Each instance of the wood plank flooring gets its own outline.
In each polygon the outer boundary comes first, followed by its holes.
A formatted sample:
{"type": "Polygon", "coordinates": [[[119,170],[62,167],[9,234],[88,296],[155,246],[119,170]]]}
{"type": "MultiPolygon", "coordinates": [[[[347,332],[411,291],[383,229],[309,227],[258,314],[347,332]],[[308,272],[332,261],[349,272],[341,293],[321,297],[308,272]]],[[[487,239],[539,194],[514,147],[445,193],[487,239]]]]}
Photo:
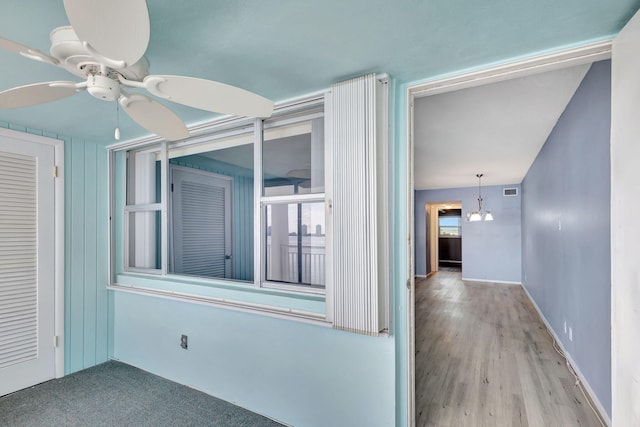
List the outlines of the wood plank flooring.
{"type": "Polygon", "coordinates": [[[462,282],[460,272],[440,271],[429,278],[416,281],[416,414],[417,426],[492,426],[531,426],[601,426],[577,387],[561,356],[556,353],[545,327],[520,286],[466,282],[462,282]]]}

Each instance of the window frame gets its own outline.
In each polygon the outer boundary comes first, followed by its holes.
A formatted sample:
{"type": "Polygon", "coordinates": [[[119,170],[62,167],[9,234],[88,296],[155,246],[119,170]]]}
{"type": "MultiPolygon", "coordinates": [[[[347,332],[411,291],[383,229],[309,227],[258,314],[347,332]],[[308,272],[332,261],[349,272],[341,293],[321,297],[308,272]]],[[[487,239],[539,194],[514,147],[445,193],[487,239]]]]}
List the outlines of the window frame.
{"type": "Polygon", "coordinates": [[[329,245],[327,199],[327,192],[286,196],[262,196],[262,174],[263,130],[312,120],[324,116],[325,176],[330,175],[327,152],[331,144],[326,109],[326,93],[323,92],[301,101],[276,109],[270,119],[225,118],[216,123],[191,131],[194,136],[181,141],[167,142],[158,137],[151,137],[143,140],[114,144],[108,147],[110,176],[109,180],[110,228],[110,283],[115,283],[116,275],[131,273],[185,282],[192,281],[213,286],[237,285],[248,288],[287,291],[302,295],[325,296],[330,280],[329,259],[325,256],[325,288],[311,288],[305,285],[265,281],[265,255],[263,251],[266,238],[265,217],[267,204],[280,203],[321,202],[325,203],[325,245],[329,245]],[[170,254],[169,247],[171,228],[169,213],[169,159],[171,149],[186,149],[200,145],[216,145],[214,141],[249,133],[253,127],[253,142],[254,190],[253,202],[254,214],[254,277],[252,281],[217,278],[196,277],[169,272],[168,266],[170,254]],[[116,156],[118,152],[124,152],[125,158],[132,151],[158,151],[159,146],[161,188],[160,203],[141,205],[127,205],[127,166],[123,177],[116,177],[116,156]],[[161,212],[160,252],[161,268],[157,269],[138,268],[129,265],[129,251],[127,242],[130,237],[127,216],[134,211],[161,212]],[[122,223],[121,260],[116,260],[117,248],[116,228],[113,219],[119,216],[122,223]],[[119,204],[116,200],[116,183],[119,179],[123,180],[120,190],[122,199],[119,204]]]}
{"type": "Polygon", "coordinates": [[[256,179],[254,185],[255,194],[258,199],[259,214],[254,217],[257,221],[255,234],[260,236],[259,258],[260,262],[254,278],[259,278],[259,286],[264,288],[320,295],[326,295],[330,280],[329,272],[330,260],[327,255],[327,246],[331,246],[331,237],[327,232],[328,228],[327,224],[330,220],[330,216],[327,210],[327,184],[326,177],[331,174],[327,160],[331,144],[326,111],[326,103],[324,97],[321,106],[322,111],[318,111],[318,106],[307,113],[303,112],[281,117],[274,117],[267,120],[261,120],[261,126],[260,135],[256,136],[261,140],[260,149],[260,158],[255,154],[256,168],[260,167],[260,174],[253,175],[256,179]],[[266,211],[267,205],[280,204],[294,204],[307,202],[323,202],[325,207],[325,283],[324,288],[314,288],[307,285],[300,284],[270,281],[266,279],[266,211]],[[321,193],[297,194],[278,196],[265,196],[263,190],[263,166],[262,151],[264,142],[263,135],[265,130],[308,122],[318,118],[324,118],[324,172],[325,180],[324,185],[325,191],[321,193]]]}
{"type": "MultiPolygon", "coordinates": [[[[325,287],[323,292],[277,283],[274,287],[262,281],[263,264],[262,251],[267,232],[262,233],[263,213],[262,192],[262,144],[263,120],[234,116],[224,116],[189,127],[190,137],[180,141],[168,143],[157,135],[107,145],[109,197],[108,201],[109,217],[109,281],[107,287],[109,291],[130,293],[263,315],[327,327],[334,327],[335,290],[334,275],[333,242],[328,239],[325,248],[325,287]],[[254,194],[253,200],[254,216],[254,274],[253,281],[238,281],[229,279],[194,277],[170,274],[167,270],[169,228],[166,195],[162,200],[162,238],[161,247],[162,267],[160,275],[146,272],[127,271],[124,267],[124,199],[126,180],[120,157],[130,150],[161,144],[161,192],[167,195],[168,179],[169,148],[189,147],[209,143],[215,135],[241,133],[250,125],[253,129],[254,157],[254,194]]],[[[334,197],[333,156],[333,109],[336,102],[333,95],[336,84],[327,89],[277,104],[269,121],[279,120],[281,125],[319,112],[324,115],[324,171],[325,236],[333,236],[333,201],[334,197]]],[[[382,144],[377,150],[380,171],[377,192],[382,201],[377,207],[379,218],[379,237],[384,242],[390,241],[390,213],[388,209],[390,198],[389,115],[389,77],[384,74],[375,76],[380,90],[376,94],[375,103],[377,114],[376,126],[382,144]]],[[[392,314],[390,256],[390,248],[384,243],[380,246],[378,291],[381,298],[378,310],[385,326],[377,336],[389,336],[392,314]]],[[[318,194],[305,194],[298,197],[317,198],[318,194]]],[[[273,201],[283,196],[271,196],[273,201]]]]}
{"type": "MultiPolygon", "coordinates": [[[[124,177],[123,182],[124,186],[122,194],[124,199],[122,224],[124,233],[123,244],[123,257],[122,264],[124,272],[139,273],[157,275],[166,275],[166,260],[164,256],[164,251],[167,246],[165,233],[166,209],[166,173],[163,167],[163,163],[166,159],[166,141],[159,144],[147,145],[130,149],[124,151],[125,159],[124,177]],[[130,266],[130,214],[135,213],[144,213],[159,212],[161,220],[159,224],[156,225],[160,227],[160,268],[149,268],[130,266]],[[138,154],[147,154],[158,153],[160,157],[160,203],[151,203],[129,204],[128,198],[131,184],[127,178],[130,172],[133,168],[129,163],[129,156],[132,151],[138,154]]],[[[111,193],[110,200],[115,196],[111,193]]]]}

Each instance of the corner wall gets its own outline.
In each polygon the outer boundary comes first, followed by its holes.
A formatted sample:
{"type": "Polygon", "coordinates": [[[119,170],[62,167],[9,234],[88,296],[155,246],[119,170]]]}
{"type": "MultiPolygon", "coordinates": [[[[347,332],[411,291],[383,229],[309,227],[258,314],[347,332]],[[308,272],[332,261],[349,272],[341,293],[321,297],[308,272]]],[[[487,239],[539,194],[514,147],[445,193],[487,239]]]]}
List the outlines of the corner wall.
{"type": "Polygon", "coordinates": [[[566,108],[522,183],[523,269],[522,275],[524,286],[536,303],[606,411],[611,415],[611,313],[610,308],[611,286],[610,233],[610,152],[611,61],[594,63],[566,108]],[[572,332],[572,340],[564,329],[565,322],[572,332]]]}
{"type": "Polygon", "coordinates": [[[505,187],[521,189],[519,185],[482,186],[483,208],[492,212],[495,219],[489,222],[464,222],[466,212],[477,209],[478,187],[471,187],[435,190],[425,190],[415,191],[415,258],[417,275],[426,275],[426,222],[425,203],[432,203],[462,201],[462,279],[474,280],[521,283],[521,196],[503,196],[502,191],[505,187]]]}

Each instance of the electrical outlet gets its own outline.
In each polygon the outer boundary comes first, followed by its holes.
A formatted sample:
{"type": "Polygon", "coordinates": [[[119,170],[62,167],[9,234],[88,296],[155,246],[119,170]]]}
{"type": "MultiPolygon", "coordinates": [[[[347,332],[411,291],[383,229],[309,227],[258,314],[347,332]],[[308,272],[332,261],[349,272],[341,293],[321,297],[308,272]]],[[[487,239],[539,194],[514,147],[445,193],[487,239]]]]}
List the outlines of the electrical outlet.
{"type": "Polygon", "coordinates": [[[564,321],[564,333],[567,334],[567,323],[568,322],[564,321]]]}
{"type": "Polygon", "coordinates": [[[569,340],[572,341],[572,329],[573,328],[569,327],[569,340]]]}
{"type": "Polygon", "coordinates": [[[560,221],[559,219],[558,224],[558,231],[561,231],[562,229],[561,219],[560,221]]]}
{"type": "Polygon", "coordinates": [[[188,336],[186,335],[181,335],[180,344],[181,348],[186,349],[188,348],[188,336]]]}

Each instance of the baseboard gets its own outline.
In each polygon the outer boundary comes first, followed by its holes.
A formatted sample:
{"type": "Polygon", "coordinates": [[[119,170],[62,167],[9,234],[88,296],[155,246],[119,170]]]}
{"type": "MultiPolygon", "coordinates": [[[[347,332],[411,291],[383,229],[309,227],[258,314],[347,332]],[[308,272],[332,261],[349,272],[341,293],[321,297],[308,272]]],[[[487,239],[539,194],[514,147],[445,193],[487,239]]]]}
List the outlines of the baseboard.
{"type": "Polygon", "coordinates": [[[492,280],[482,279],[468,278],[464,278],[463,276],[462,280],[465,281],[477,282],[486,283],[508,284],[513,285],[522,285],[522,283],[520,282],[512,281],[492,280]]]}
{"type": "Polygon", "coordinates": [[[415,276],[414,274],[415,278],[417,278],[421,279],[429,277],[427,275],[423,275],[415,274],[415,276]]]}
{"type": "Polygon", "coordinates": [[[611,427],[612,423],[610,418],[597,396],[571,356],[566,350],[562,342],[544,315],[541,310],[524,285],[522,283],[522,288],[538,314],[554,338],[558,346],[565,355],[571,366],[578,376],[587,394],[596,407],[608,427],[611,427]]]}

